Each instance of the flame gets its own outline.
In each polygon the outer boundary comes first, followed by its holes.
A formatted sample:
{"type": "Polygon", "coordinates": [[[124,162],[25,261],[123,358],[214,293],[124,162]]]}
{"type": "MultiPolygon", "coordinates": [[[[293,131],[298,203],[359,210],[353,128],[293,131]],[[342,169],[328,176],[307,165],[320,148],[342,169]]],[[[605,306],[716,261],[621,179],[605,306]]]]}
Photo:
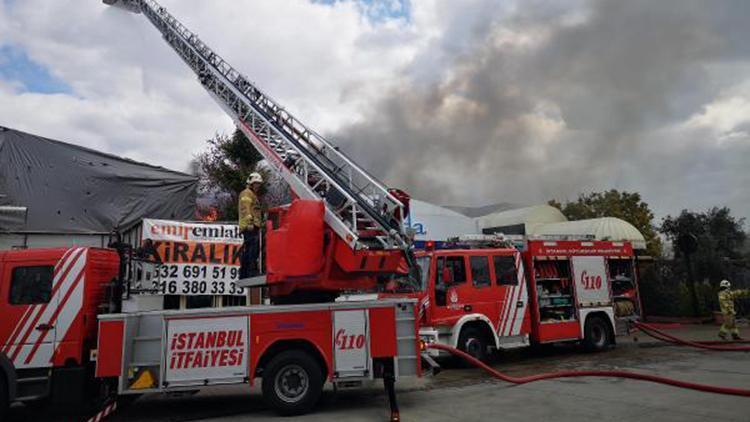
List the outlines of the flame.
{"type": "Polygon", "coordinates": [[[214,207],[209,207],[204,210],[196,210],[197,217],[200,221],[211,222],[217,221],[219,217],[219,211],[214,207]]]}

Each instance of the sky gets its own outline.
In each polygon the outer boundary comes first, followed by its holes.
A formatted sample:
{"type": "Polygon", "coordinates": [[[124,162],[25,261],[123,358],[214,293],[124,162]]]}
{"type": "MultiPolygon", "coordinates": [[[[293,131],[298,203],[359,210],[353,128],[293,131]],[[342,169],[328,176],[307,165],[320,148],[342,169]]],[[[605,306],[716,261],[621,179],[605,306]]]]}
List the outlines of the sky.
{"type": "MultiPolygon", "coordinates": [[[[213,0],[163,0],[159,1],[221,55],[313,129],[317,129],[388,185],[405,189],[417,198],[441,204],[478,205],[502,202],[530,205],[553,199],[573,201],[579,194],[611,188],[639,192],[658,216],[727,205],[737,217],[750,217],[750,25],[750,2],[743,0],[556,0],[213,0]]],[[[232,132],[232,124],[144,17],[105,6],[96,0],[0,0],[0,125],[179,170],[188,170],[190,161],[214,134],[232,132]]]]}

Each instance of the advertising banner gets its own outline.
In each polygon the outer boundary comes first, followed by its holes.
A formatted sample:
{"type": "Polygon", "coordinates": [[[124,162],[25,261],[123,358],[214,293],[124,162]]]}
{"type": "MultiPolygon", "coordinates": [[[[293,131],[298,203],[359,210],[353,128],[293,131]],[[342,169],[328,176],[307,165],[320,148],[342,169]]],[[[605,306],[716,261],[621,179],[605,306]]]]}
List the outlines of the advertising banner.
{"type": "Polygon", "coordinates": [[[154,290],[161,294],[188,295],[245,295],[244,289],[235,285],[239,274],[242,239],[241,233],[236,225],[228,224],[198,223],[150,219],[143,219],[142,245],[150,241],[154,250],[154,259],[159,262],[152,286],[142,286],[154,290]]]}
{"type": "Polygon", "coordinates": [[[247,376],[248,336],[248,316],[233,316],[230,317],[178,319],[168,321],[167,332],[167,339],[165,380],[170,383],[189,384],[193,382],[216,381],[234,379],[243,379],[247,376]]]}

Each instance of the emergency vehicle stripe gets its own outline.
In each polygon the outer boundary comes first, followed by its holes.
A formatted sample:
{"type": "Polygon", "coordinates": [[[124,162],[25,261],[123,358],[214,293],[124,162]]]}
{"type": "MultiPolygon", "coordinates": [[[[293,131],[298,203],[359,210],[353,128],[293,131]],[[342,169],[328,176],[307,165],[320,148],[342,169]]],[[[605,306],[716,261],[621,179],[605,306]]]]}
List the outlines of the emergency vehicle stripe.
{"type": "Polygon", "coordinates": [[[36,311],[34,317],[29,319],[31,323],[26,326],[24,335],[18,343],[11,356],[11,360],[15,361],[22,349],[24,344],[35,342],[40,333],[36,328],[37,323],[43,315],[48,318],[52,311],[60,293],[61,289],[66,292],[72,281],[69,275],[73,273],[73,278],[77,277],[78,273],[82,271],[85,263],[85,257],[84,248],[79,248],[71,257],[69,261],[62,271],[55,277],[51,297],[49,302],[36,306],[36,311]],[[53,308],[47,307],[51,303],[53,304],[53,308]]]}
{"type": "Polygon", "coordinates": [[[3,345],[2,352],[7,353],[9,348],[14,342],[16,338],[20,333],[20,329],[28,315],[33,307],[29,305],[25,310],[22,316],[16,324],[13,331],[8,339],[7,338],[6,344],[3,345]]]}
{"type": "Polygon", "coordinates": [[[63,255],[60,260],[56,263],[54,270],[56,275],[59,270],[60,270],[61,266],[65,264],[66,263],[68,258],[71,254],[73,251],[77,251],[79,249],[75,248],[69,248],[63,255]]]}
{"type": "MultiPolygon", "coordinates": [[[[49,324],[56,326],[56,337],[55,342],[58,343],[58,339],[63,339],[66,335],[69,328],[76,316],[80,313],[82,294],[82,287],[85,282],[85,264],[84,267],[79,273],[72,285],[67,291],[64,297],[60,300],[56,309],[50,319],[49,324]]],[[[34,356],[36,351],[42,343],[48,332],[44,332],[37,341],[24,362],[29,363],[34,356]]]]}
{"type": "MultiPolygon", "coordinates": [[[[19,330],[17,335],[21,335],[23,339],[15,338],[9,344],[6,353],[10,354],[13,347],[20,348],[28,333],[35,320],[38,318],[40,312],[46,304],[38,304],[27,307],[27,311],[18,326],[23,328],[19,330]]],[[[79,249],[73,248],[67,250],[62,259],[56,263],[53,281],[53,288],[57,283],[62,273],[60,269],[65,268],[68,258],[70,258],[70,252],[79,249]]],[[[49,298],[52,298],[52,292],[49,298]]]]}
{"type": "Polygon", "coordinates": [[[508,314],[505,319],[505,326],[504,324],[502,335],[506,336],[510,335],[510,329],[512,326],[512,317],[514,316],[514,312],[513,312],[516,308],[516,304],[520,291],[520,286],[514,288],[508,304],[508,314]]]}
{"type": "MultiPolygon", "coordinates": [[[[32,314],[39,310],[40,305],[31,305],[26,307],[24,313],[14,329],[13,333],[4,346],[2,351],[8,354],[13,344],[14,345],[17,338],[24,330],[25,323],[27,323],[32,316],[32,314]]],[[[74,248],[69,248],[63,255],[60,260],[56,263],[54,271],[53,286],[55,283],[61,266],[65,264],[72,251],[77,250],[74,248]]]]}
{"type": "MultiPolygon", "coordinates": [[[[68,276],[73,268],[78,262],[79,258],[84,254],[85,248],[79,248],[72,256],[70,260],[66,269],[60,273],[55,276],[55,280],[53,282],[53,287],[51,296],[54,297],[55,295],[62,286],[64,281],[68,276]]],[[[51,299],[49,303],[53,303],[51,299]]]]}
{"type": "Polygon", "coordinates": [[[513,286],[508,298],[506,308],[506,312],[504,318],[502,331],[500,334],[504,336],[508,335],[507,332],[510,325],[509,321],[511,317],[511,313],[515,306],[515,301],[518,289],[518,286],[513,286]]]}
{"type": "Polygon", "coordinates": [[[518,313],[516,317],[516,324],[513,329],[514,336],[520,334],[520,333],[526,313],[526,309],[528,305],[528,296],[527,287],[525,283],[524,285],[521,299],[524,303],[524,305],[518,309],[518,313]]]}
{"type": "MultiPolygon", "coordinates": [[[[520,261],[519,259],[519,255],[515,255],[515,263],[517,270],[517,282],[519,285],[519,292],[515,302],[521,301],[522,299],[525,284],[523,278],[523,274],[519,266],[520,261]]],[[[508,335],[515,335],[514,331],[518,314],[518,312],[521,308],[517,307],[516,303],[514,303],[513,314],[510,326],[508,328],[508,335]]]]}
{"type": "MultiPolygon", "coordinates": [[[[58,323],[57,319],[61,311],[65,308],[70,297],[74,291],[79,290],[78,287],[85,274],[85,268],[82,268],[76,277],[72,285],[67,291],[59,302],[48,323],[53,326],[58,323]]],[[[35,343],[24,362],[27,364],[31,361],[42,342],[49,332],[50,331],[44,331],[38,338],[35,343]]],[[[67,327],[58,326],[57,328],[59,332],[58,338],[64,338],[68,327],[69,327],[69,322],[67,327]]],[[[68,315],[70,312],[66,312],[68,315]]]]}
{"type": "Polygon", "coordinates": [[[514,285],[510,291],[509,295],[506,302],[506,311],[504,316],[502,332],[499,334],[504,336],[508,334],[507,333],[511,316],[511,313],[514,308],[515,304],[515,298],[518,290],[518,286],[514,285]]]}
{"type": "Polygon", "coordinates": [[[504,327],[506,319],[506,313],[508,309],[508,302],[510,294],[512,287],[506,285],[503,301],[503,306],[499,315],[498,330],[498,335],[502,335],[502,331],[504,327]]]}
{"type": "Polygon", "coordinates": [[[521,293],[523,290],[523,280],[519,277],[522,275],[518,265],[519,263],[519,257],[517,254],[515,257],[515,263],[517,271],[517,285],[514,289],[512,300],[509,304],[509,313],[506,319],[506,324],[503,330],[503,335],[507,336],[511,335],[513,326],[515,322],[515,318],[517,310],[517,303],[521,297],[521,293]]]}
{"type": "MultiPolygon", "coordinates": [[[[51,320],[51,316],[55,313],[60,305],[59,298],[67,293],[78,276],[83,273],[86,259],[85,249],[80,247],[73,255],[65,270],[58,275],[53,295],[50,300],[51,306],[45,304],[41,306],[36,318],[38,321],[40,315],[44,322],[54,326],[51,320]]],[[[35,321],[28,330],[26,335],[28,338],[19,343],[12,357],[16,364],[22,362],[26,366],[30,360],[25,358],[32,354],[40,346],[36,346],[37,340],[41,337],[46,337],[48,331],[40,331],[35,329],[35,321]]],[[[38,363],[41,365],[48,363],[46,357],[42,357],[43,361],[38,363]]]]}
{"type": "Polygon", "coordinates": [[[523,302],[522,306],[517,308],[516,311],[511,329],[511,335],[519,335],[525,313],[526,307],[528,302],[527,297],[527,284],[524,277],[523,270],[519,268],[518,277],[521,284],[521,291],[520,296],[518,300],[523,302]]]}

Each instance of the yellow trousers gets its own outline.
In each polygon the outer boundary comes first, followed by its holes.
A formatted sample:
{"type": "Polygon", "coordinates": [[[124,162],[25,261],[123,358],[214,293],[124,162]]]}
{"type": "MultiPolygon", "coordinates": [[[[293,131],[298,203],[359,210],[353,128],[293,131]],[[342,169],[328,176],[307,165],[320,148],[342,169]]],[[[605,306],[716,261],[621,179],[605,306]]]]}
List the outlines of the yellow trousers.
{"type": "Polygon", "coordinates": [[[739,336],[739,332],[736,325],[735,314],[723,314],[723,323],[720,329],[719,335],[725,335],[729,334],[739,336]]]}

